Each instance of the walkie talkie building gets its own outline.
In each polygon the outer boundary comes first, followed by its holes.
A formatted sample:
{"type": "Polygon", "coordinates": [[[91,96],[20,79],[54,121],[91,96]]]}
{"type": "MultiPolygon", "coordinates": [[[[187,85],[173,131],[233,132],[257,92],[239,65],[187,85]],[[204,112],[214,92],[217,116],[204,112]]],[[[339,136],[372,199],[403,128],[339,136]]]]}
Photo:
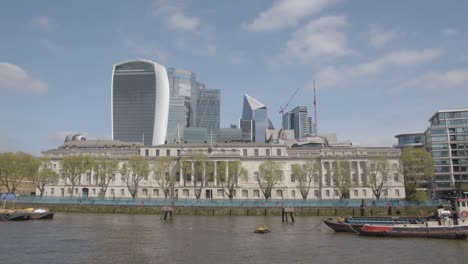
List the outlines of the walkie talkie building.
{"type": "Polygon", "coordinates": [[[111,101],[112,129],[112,139],[117,140],[135,142],[142,142],[146,145],[159,145],[165,143],[167,130],[169,106],[169,83],[167,73],[165,67],[152,61],[142,60],[130,61],[114,65],[112,76],[111,101]]]}

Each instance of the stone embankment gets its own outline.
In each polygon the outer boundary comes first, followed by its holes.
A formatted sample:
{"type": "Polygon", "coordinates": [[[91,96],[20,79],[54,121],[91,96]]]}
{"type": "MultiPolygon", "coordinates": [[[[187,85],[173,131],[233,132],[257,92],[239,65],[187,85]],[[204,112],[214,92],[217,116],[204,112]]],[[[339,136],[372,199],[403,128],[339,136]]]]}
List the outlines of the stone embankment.
{"type": "MultiPolygon", "coordinates": [[[[55,212],[97,213],[110,213],[133,214],[161,214],[163,211],[163,207],[153,206],[131,206],[87,205],[73,205],[35,204],[16,204],[15,208],[43,207],[55,212]]],[[[250,216],[281,216],[282,207],[276,207],[209,207],[184,206],[182,207],[175,207],[173,211],[174,215],[215,215],[250,216]]],[[[434,207],[418,206],[413,206],[401,207],[367,207],[365,211],[365,216],[382,216],[393,215],[410,216],[422,215],[426,216],[431,214],[436,210],[434,207]]],[[[303,207],[294,209],[295,216],[360,216],[360,208],[344,207],[320,207],[310,208],[303,207]]]]}

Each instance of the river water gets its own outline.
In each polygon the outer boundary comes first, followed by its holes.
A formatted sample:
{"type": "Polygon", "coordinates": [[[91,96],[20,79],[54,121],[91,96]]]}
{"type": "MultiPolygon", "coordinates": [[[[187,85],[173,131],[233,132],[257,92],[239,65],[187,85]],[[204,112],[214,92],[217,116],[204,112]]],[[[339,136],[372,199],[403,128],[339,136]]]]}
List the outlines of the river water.
{"type": "Polygon", "coordinates": [[[282,223],[280,217],[230,216],[175,216],[173,221],[162,222],[157,215],[92,214],[56,213],[54,220],[14,222],[0,222],[0,263],[173,263],[362,263],[467,263],[468,251],[468,241],[461,241],[426,239],[401,239],[360,237],[353,234],[335,233],[321,222],[322,217],[296,217],[296,223],[282,223]],[[261,225],[267,225],[273,231],[268,234],[254,234],[252,230],[261,225]]]}

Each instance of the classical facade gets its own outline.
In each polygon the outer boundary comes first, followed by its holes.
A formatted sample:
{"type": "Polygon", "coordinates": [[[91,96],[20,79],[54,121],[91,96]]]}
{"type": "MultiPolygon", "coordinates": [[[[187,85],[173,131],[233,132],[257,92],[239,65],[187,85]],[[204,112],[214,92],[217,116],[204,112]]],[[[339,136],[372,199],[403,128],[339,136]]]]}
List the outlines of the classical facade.
{"type": "MultiPolygon", "coordinates": [[[[350,182],[345,198],[354,199],[371,199],[375,198],[371,180],[371,166],[370,161],[376,158],[384,159],[387,163],[385,174],[374,177],[384,181],[381,198],[403,199],[405,194],[403,178],[398,169],[400,150],[392,148],[342,147],[293,148],[280,145],[248,143],[202,144],[168,144],[156,146],[144,146],[140,144],[114,141],[70,141],[56,149],[43,152],[43,156],[51,158],[53,168],[60,172],[61,160],[68,155],[87,154],[97,157],[102,156],[118,159],[121,167],[130,157],[136,155],[145,157],[152,162],[163,159],[172,161],[170,167],[166,172],[166,176],[175,179],[174,194],[178,199],[193,199],[198,192],[201,199],[228,199],[225,190],[227,176],[236,173],[230,164],[237,164],[244,168],[245,174],[239,178],[233,189],[234,199],[265,199],[257,180],[261,164],[267,161],[272,161],[280,165],[281,180],[272,188],[271,199],[303,199],[302,194],[304,190],[308,191],[307,199],[316,199],[331,200],[340,198],[339,186],[334,175],[336,165],[346,163],[349,169],[345,176],[350,182]],[[313,164],[314,169],[305,189],[300,187],[298,176],[293,174],[293,167],[313,164]],[[198,174],[195,167],[201,163],[206,164],[198,174]]],[[[98,197],[99,189],[94,178],[94,172],[91,170],[81,176],[74,190],[70,189],[63,174],[58,184],[46,187],[46,196],[67,196],[72,191],[75,197],[98,197]]],[[[156,177],[151,173],[142,179],[138,188],[137,198],[164,198],[164,191],[156,177]]],[[[117,173],[111,180],[105,196],[109,198],[132,198],[121,174],[117,173]]]]}

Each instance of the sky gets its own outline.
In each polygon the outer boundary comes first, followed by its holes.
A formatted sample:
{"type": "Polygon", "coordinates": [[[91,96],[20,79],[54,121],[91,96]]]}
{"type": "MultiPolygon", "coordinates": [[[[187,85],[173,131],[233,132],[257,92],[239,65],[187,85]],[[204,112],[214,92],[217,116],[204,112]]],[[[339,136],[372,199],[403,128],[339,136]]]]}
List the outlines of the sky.
{"type": "Polygon", "coordinates": [[[280,126],[280,110],[298,88],[286,111],[298,105],[306,105],[313,116],[313,80],[317,91],[318,133],[336,133],[339,139],[366,146],[391,146],[396,143],[395,134],[425,131],[429,119],[437,110],[468,108],[468,1],[412,0],[379,1],[371,0],[241,0],[237,1],[219,0],[180,1],[160,0],[122,1],[118,0],[44,1],[2,1],[0,12],[0,151],[24,151],[38,155],[43,151],[58,147],[69,133],[83,133],[90,139],[111,139],[110,92],[112,68],[114,64],[138,58],[149,59],[168,67],[176,67],[196,72],[197,80],[210,88],[221,89],[221,126],[226,127],[240,120],[244,92],[267,106],[270,117],[276,127],[280,126]]]}

